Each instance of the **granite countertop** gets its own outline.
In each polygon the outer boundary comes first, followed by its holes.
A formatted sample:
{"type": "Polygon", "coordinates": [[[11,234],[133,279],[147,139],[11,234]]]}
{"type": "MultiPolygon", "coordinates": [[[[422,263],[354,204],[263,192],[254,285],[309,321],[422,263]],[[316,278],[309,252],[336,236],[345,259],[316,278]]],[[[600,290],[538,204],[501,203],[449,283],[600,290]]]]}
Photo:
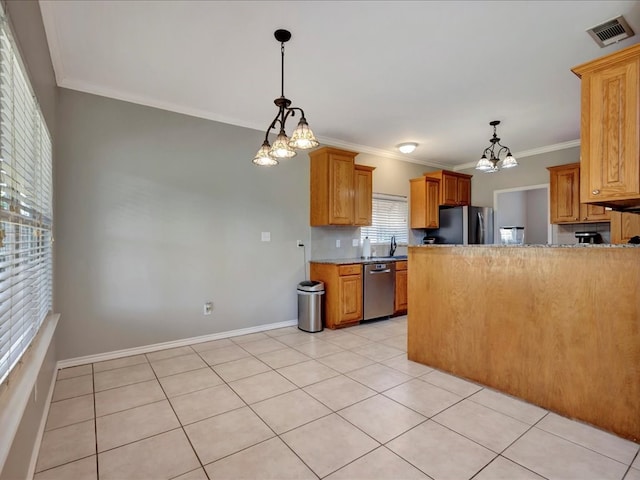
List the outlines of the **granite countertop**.
{"type": "Polygon", "coordinates": [[[310,260],[310,263],[337,264],[337,265],[350,264],[358,264],[381,263],[401,261],[407,261],[407,255],[397,255],[399,256],[387,257],[379,257],[363,258],[359,257],[355,258],[331,259],[320,259],[310,260]]]}
{"type": "Polygon", "coordinates": [[[640,245],[636,244],[583,244],[577,243],[579,244],[485,244],[463,245],[458,244],[454,245],[450,244],[438,244],[414,245],[408,246],[411,248],[433,248],[462,247],[478,248],[479,247],[495,247],[502,248],[506,247],[519,248],[633,248],[640,247],[640,245]]]}

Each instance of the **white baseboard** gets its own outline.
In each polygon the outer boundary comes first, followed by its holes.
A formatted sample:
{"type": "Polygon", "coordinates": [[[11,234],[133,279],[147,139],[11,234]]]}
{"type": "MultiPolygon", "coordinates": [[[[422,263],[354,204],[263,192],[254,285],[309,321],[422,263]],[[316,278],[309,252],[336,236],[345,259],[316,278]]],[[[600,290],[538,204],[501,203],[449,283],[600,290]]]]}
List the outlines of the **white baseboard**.
{"type": "Polygon", "coordinates": [[[33,448],[28,471],[26,479],[32,480],[35,474],[39,452],[43,437],[47,421],[52,398],[54,392],[58,368],[54,368],[49,390],[45,401],[45,405],[37,434],[33,448]]]}
{"type": "Polygon", "coordinates": [[[169,348],[173,348],[243,335],[265,331],[297,325],[298,319],[262,325],[229,331],[184,339],[160,343],[120,350],[85,356],[62,360],[57,362],[57,369],[65,368],[115,359],[123,357],[153,352],[169,348]]]}

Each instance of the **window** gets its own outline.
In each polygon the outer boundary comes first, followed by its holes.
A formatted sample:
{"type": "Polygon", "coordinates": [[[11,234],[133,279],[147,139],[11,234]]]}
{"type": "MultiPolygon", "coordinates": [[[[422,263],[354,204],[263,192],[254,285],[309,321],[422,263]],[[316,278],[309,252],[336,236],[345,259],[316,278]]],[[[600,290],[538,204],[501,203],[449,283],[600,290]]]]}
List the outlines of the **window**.
{"type": "Polygon", "coordinates": [[[24,68],[10,33],[7,21],[3,16],[0,20],[0,383],[4,380],[29,346],[51,308],[52,275],[51,246],[52,216],[52,144],[47,128],[32,91],[24,68]]]}
{"type": "Polygon", "coordinates": [[[361,228],[361,239],[369,237],[371,244],[389,243],[391,236],[395,236],[397,244],[408,244],[408,228],[407,224],[408,210],[407,198],[402,196],[388,195],[385,194],[373,193],[372,222],[371,226],[361,228]]]}

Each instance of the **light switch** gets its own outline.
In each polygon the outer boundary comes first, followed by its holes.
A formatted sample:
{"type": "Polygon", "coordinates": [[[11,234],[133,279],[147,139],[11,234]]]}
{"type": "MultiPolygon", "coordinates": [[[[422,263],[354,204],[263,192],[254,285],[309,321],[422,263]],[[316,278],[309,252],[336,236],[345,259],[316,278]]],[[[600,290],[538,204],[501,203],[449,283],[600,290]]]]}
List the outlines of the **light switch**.
{"type": "Polygon", "coordinates": [[[341,242],[338,238],[336,241],[336,248],[340,248],[341,244],[341,242]]]}
{"type": "Polygon", "coordinates": [[[261,232],[261,241],[266,242],[270,242],[271,239],[270,232],[261,232]]]}
{"type": "Polygon", "coordinates": [[[358,247],[359,245],[359,239],[352,239],[352,246],[354,247],[358,247]]]}

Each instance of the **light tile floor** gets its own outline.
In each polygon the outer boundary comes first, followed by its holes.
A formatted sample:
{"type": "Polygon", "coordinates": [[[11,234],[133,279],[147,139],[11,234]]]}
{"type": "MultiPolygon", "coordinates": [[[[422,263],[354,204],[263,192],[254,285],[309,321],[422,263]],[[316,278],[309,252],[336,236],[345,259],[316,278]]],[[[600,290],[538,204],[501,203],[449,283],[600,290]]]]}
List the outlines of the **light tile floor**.
{"type": "Polygon", "coordinates": [[[308,334],[291,327],[165,350],[61,370],[58,377],[37,464],[35,480],[148,480],[167,479],[195,480],[218,479],[431,479],[464,480],[521,479],[640,480],[640,445],[456,377],[406,360],[406,316],[339,330],[308,334]]]}

